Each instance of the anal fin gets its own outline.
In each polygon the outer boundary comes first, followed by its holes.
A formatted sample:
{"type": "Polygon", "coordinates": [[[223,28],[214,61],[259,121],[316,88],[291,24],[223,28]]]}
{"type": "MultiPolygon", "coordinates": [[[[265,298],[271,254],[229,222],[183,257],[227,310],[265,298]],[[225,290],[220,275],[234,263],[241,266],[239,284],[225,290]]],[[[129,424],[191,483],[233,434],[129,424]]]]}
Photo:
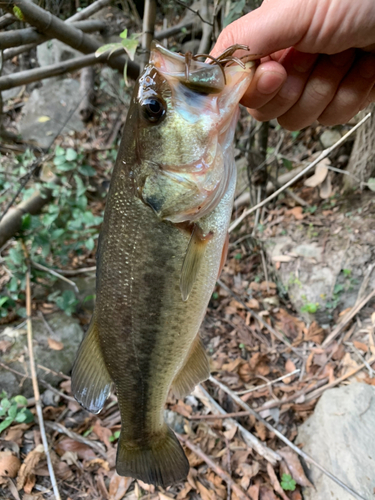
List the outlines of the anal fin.
{"type": "Polygon", "coordinates": [[[102,409],[106,400],[109,396],[111,391],[112,382],[104,361],[100,346],[97,326],[95,320],[95,315],[93,317],[88,330],[79,348],[72,371],[72,392],[77,401],[86,409],[93,413],[99,413],[102,409]]]}
{"type": "Polygon", "coordinates": [[[211,238],[213,233],[209,232],[205,237],[202,231],[198,224],[195,223],[192,231],[191,236],[181,270],[180,285],[180,289],[183,301],[187,301],[197,276],[205,253],[207,243],[211,238]]]}
{"type": "Polygon", "coordinates": [[[179,399],[183,398],[191,392],[197,384],[207,379],[210,374],[209,362],[200,337],[198,334],[194,341],[192,346],[182,367],[173,381],[172,386],[172,393],[179,399]]]}

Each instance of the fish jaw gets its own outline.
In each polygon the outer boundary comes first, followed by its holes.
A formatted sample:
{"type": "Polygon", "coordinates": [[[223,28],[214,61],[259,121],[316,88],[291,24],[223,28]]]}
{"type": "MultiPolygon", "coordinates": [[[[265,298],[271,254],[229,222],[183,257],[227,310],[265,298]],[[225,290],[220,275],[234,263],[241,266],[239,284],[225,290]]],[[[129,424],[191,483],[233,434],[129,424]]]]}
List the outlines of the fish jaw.
{"type": "Polygon", "coordinates": [[[162,123],[152,129],[154,140],[158,145],[151,150],[147,146],[150,129],[144,126],[138,137],[140,157],[143,168],[142,182],[139,188],[140,198],[152,208],[161,220],[167,220],[174,223],[194,222],[205,216],[215,209],[224,193],[233,174],[233,163],[226,160],[231,154],[231,146],[238,117],[238,104],[251,80],[254,72],[254,63],[246,63],[244,69],[238,65],[226,66],[224,71],[218,66],[195,61],[191,61],[188,78],[186,78],[186,62],[184,57],[155,45],[151,53],[150,63],[141,79],[138,101],[142,103],[143,95],[153,95],[156,91],[155,86],[150,89],[148,84],[158,78],[163,81],[161,95],[166,105],[166,116],[162,123]],[[201,90],[209,80],[208,93],[198,89],[199,85],[197,74],[202,77],[201,90]],[[215,92],[211,91],[216,84],[215,92]],[[194,80],[193,87],[190,80],[194,80]]]}

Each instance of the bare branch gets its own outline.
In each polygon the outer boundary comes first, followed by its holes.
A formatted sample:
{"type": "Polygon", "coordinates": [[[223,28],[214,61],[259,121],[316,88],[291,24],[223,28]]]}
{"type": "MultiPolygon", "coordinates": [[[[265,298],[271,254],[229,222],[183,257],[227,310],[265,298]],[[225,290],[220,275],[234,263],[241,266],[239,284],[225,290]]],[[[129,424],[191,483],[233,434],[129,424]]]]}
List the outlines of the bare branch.
{"type": "Polygon", "coordinates": [[[180,0],[173,0],[177,3],[183,6],[188,10],[192,12],[198,16],[201,20],[204,23],[208,24],[213,27],[213,23],[211,23],[208,21],[202,18],[201,14],[200,14],[199,10],[195,10],[182,1],[180,0]]]}
{"type": "Polygon", "coordinates": [[[363,119],[348,132],[338,141],[330,147],[322,151],[322,153],[311,163],[306,167],[298,174],[283,186],[261,202],[247,210],[244,211],[241,216],[234,221],[229,228],[229,232],[233,231],[238,225],[242,220],[255,211],[259,208],[263,207],[270,201],[278,196],[282,192],[287,188],[293,184],[302,177],[323,159],[329,156],[331,152],[342,144],[360,127],[371,117],[371,113],[368,113],[363,119]]]}
{"type": "MultiPolygon", "coordinates": [[[[8,11],[12,11],[13,7],[17,6],[26,22],[36,27],[38,31],[52,38],[56,38],[62,42],[85,54],[94,53],[101,45],[100,43],[76,28],[69,23],[65,23],[55,16],[34,4],[26,0],[8,0],[7,4],[5,7],[8,11]]],[[[126,62],[127,58],[123,55],[109,60],[109,65],[115,69],[122,71],[126,62]]],[[[128,63],[128,73],[131,78],[136,78],[140,72],[137,64],[129,60],[128,63]]]]}
{"type": "MultiPolygon", "coordinates": [[[[15,47],[25,44],[32,43],[40,43],[49,39],[47,37],[42,35],[34,28],[27,28],[16,30],[0,32],[0,51],[8,48],[15,47]]],[[[90,33],[103,30],[106,26],[105,22],[98,20],[89,21],[80,21],[72,23],[73,27],[86,33],[90,33]]]]}

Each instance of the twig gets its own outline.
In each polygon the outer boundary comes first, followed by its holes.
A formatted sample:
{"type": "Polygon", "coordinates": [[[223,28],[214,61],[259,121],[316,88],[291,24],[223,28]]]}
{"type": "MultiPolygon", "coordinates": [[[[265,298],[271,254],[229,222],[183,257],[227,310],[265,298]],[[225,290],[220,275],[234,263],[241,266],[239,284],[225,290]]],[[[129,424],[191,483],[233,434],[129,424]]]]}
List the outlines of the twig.
{"type": "Polygon", "coordinates": [[[327,157],[332,151],[338,147],[343,143],[360,127],[371,117],[371,113],[369,113],[338,141],[335,144],[324,150],[322,152],[315,160],[306,167],[298,174],[283,186],[276,191],[261,202],[253,207],[249,209],[244,211],[241,216],[234,221],[229,228],[229,232],[233,231],[246,217],[255,211],[259,208],[265,205],[270,201],[278,196],[282,192],[303,176],[323,159],[327,157]]]}
{"type": "MultiPolygon", "coordinates": [[[[47,382],[41,379],[39,379],[39,383],[45,387],[45,388],[50,390],[61,397],[69,401],[76,402],[76,400],[68,395],[60,391],[47,382]]],[[[0,360],[0,366],[4,368],[4,369],[24,378],[32,379],[33,378],[25,373],[22,373],[8,366],[2,362],[0,360]]]]}
{"type": "Polygon", "coordinates": [[[230,486],[240,500],[251,500],[247,494],[231,477],[227,472],[226,472],[217,464],[209,457],[198,447],[191,442],[188,438],[182,435],[177,434],[177,436],[181,442],[195,454],[204,460],[209,467],[224,481],[230,486]]]}
{"type": "MultiPolygon", "coordinates": [[[[73,27],[70,23],[66,23],[55,16],[34,4],[26,0],[8,0],[4,8],[11,12],[13,7],[17,6],[25,21],[36,27],[38,31],[52,38],[55,38],[68,45],[86,54],[93,53],[101,46],[100,42],[95,40],[81,31],[73,27]]],[[[122,72],[126,62],[128,65],[128,73],[131,78],[136,78],[139,72],[139,68],[137,64],[122,55],[107,62],[110,66],[122,72]]]]}
{"type": "Polygon", "coordinates": [[[60,423],[49,421],[45,421],[46,426],[52,429],[57,432],[65,435],[76,441],[86,445],[90,447],[103,457],[107,459],[107,455],[104,446],[100,443],[86,438],[75,432],[68,429],[60,423]]]}
{"type": "MultiPolygon", "coordinates": [[[[366,363],[362,363],[362,364],[352,370],[346,374],[332,382],[310,393],[306,399],[305,398],[305,402],[310,401],[316,398],[322,394],[326,390],[336,386],[345,380],[346,380],[354,375],[366,367],[366,363]]],[[[375,357],[373,357],[367,362],[369,365],[375,361],[375,357]]]]}
{"type": "Polygon", "coordinates": [[[47,461],[47,464],[53,490],[56,500],[61,500],[60,495],[55,476],[51,458],[49,450],[47,438],[44,425],[43,415],[38,384],[33,350],[32,337],[31,305],[30,273],[30,265],[26,246],[24,245],[25,256],[28,263],[28,268],[26,272],[26,302],[27,324],[27,331],[28,347],[30,362],[30,367],[33,389],[35,400],[35,405],[37,413],[40,431],[43,445],[47,461]]]}
{"type": "Polygon", "coordinates": [[[375,372],[370,365],[370,363],[365,359],[357,348],[352,344],[353,343],[347,342],[344,344],[348,345],[357,356],[362,363],[364,364],[367,369],[369,373],[369,377],[372,378],[374,377],[375,373],[375,372]]]}
{"type": "MultiPolygon", "coordinates": [[[[282,458],[273,450],[269,448],[255,436],[246,429],[238,422],[230,418],[230,414],[226,413],[224,409],[217,403],[201,385],[198,385],[195,389],[193,393],[211,412],[219,414],[215,415],[211,417],[222,418],[227,418],[227,424],[231,427],[235,426],[239,431],[244,441],[248,447],[254,449],[259,455],[263,457],[269,462],[274,465],[282,458]]],[[[249,415],[249,412],[244,412],[248,415],[249,415]]]]}
{"type": "Polygon", "coordinates": [[[76,284],[71,280],[60,274],[54,270],[33,261],[31,261],[31,265],[35,268],[42,271],[46,272],[50,274],[67,283],[73,287],[77,294],[78,292],[79,294],[79,290],[76,284]]]}
{"type": "Polygon", "coordinates": [[[0,29],[2,30],[17,21],[17,18],[11,14],[8,13],[0,17],[0,29]]]}
{"type": "Polygon", "coordinates": [[[235,393],[238,395],[242,395],[250,393],[256,391],[260,390],[273,384],[283,380],[288,377],[300,372],[300,369],[295,370],[269,382],[268,383],[245,390],[237,392],[235,393]]]}
{"type": "Polygon", "coordinates": [[[211,23],[208,21],[202,18],[201,14],[200,14],[199,10],[195,10],[193,9],[185,3],[180,0],[173,0],[177,3],[183,6],[188,10],[192,12],[198,16],[202,22],[208,24],[213,27],[213,23],[211,23]]]}
{"type": "Polygon", "coordinates": [[[333,330],[330,334],[324,341],[322,344],[323,348],[327,347],[343,330],[354,316],[375,296],[375,288],[360,302],[355,306],[345,315],[341,321],[333,330]]]}
{"type": "Polygon", "coordinates": [[[209,380],[220,388],[226,393],[241,407],[245,410],[251,412],[255,417],[259,421],[287,445],[296,453],[303,458],[306,462],[311,464],[318,468],[323,473],[346,491],[358,499],[368,500],[348,486],[335,476],[328,471],[310,456],[295,445],[287,438],[266,420],[262,418],[259,414],[249,407],[244,401],[225,385],[210,375],[209,380]]]}
{"type": "Polygon", "coordinates": [[[302,358],[301,354],[294,348],[286,338],[280,333],[265,321],[261,316],[256,313],[246,305],[244,301],[220,280],[217,280],[217,283],[226,291],[237,301],[259,322],[266,328],[268,329],[271,334],[272,334],[294,352],[298,357],[302,358]]]}
{"type": "Polygon", "coordinates": [[[238,411],[240,412],[235,412],[219,414],[205,414],[195,415],[188,417],[188,420],[221,420],[235,418],[245,417],[251,415],[249,412],[243,411],[238,411]]]}
{"type": "Polygon", "coordinates": [[[78,274],[87,273],[96,271],[96,266],[90,266],[92,267],[81,268],[70,270],[58,270],[59,274],[66,276],[74,276],[78,274]]]}

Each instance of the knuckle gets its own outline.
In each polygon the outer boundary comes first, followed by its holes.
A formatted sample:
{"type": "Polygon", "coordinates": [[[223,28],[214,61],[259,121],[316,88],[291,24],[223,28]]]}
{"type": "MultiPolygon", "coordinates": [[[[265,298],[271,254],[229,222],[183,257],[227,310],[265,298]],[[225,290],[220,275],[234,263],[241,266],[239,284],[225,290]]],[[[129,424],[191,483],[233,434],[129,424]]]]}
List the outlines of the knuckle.
{"type": "Polygon", "coordinates": [[[312,79],[308,84],[305,90],[307,97],[311,100],[318,102],[325,100],[332,96],[334,91],[333,86],[330,82],[319,79],[312,79]]]}

